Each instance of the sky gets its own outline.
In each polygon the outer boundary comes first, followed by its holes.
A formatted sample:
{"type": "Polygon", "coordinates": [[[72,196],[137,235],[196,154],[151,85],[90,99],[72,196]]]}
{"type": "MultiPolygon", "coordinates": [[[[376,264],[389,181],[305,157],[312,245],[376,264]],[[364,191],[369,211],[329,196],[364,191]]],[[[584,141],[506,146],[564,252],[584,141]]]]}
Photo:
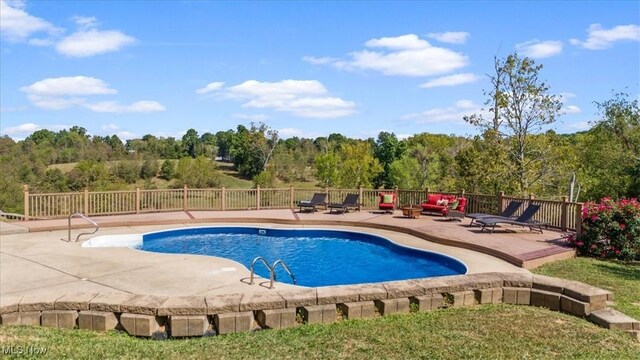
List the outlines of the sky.
{"type": "Polygon", "coordinates": [[[611,99],[616,92],[627,92],[633,100],[640,95],[640,1],[432,1],[426,2],[308,1],[256,2],[170,1],[0,1],[0,133],[19,141],[40,128],[56,131],[76,125],[86,128],[91,135],[117,135],[124,140],[149,135],[180,138],[191,127],[200,134],[231,129],[261,121],[285,138],[293,136],[313,138],[337,133],[356,138],[376,137],[380,131],[394,132],[400,138],[423,132],[473,136],[478,131],[462,119],[465,114],[482,113],[496,56],[501,59],[516,51],[544,66],[539,77],[549,85],[551,94],[562,97],[564,114],[550,127],[561,134],[589,129],[589,123],[600,118],[594,103],[611,99]]]}

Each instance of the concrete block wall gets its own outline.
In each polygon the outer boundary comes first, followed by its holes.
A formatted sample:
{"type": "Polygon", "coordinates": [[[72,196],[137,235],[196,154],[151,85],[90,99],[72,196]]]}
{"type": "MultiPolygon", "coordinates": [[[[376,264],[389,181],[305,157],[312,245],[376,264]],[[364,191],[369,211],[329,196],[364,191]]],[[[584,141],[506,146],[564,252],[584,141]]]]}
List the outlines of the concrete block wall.
{"type": "Polygon", "coordinates": [[[176,337],[193,337],[249,331],[258,328],[285,328],[307,323],[311,324],[336,322],[339,314],[348,319],[364,318],[416,311],[430,311],[445,307],[460,307],[478,304],[499,303],[536,306],[564,312],[587,319],[606,328],[624,330],[637,337],[640,330],[640,322],[607,307],[607,302],[613,299],[613,293],[583,283],[539,275],[516,273],[484,273],[371,284],[266,291],[261,293],[224,295],[200,297],[196,296],[165,297],[146,295],[74,293],[0,297],[0,320],[3,325],[36,325],[63,328],[78,328],[96,331],[123,330],[134,336],[157,338],[176,337]]]}

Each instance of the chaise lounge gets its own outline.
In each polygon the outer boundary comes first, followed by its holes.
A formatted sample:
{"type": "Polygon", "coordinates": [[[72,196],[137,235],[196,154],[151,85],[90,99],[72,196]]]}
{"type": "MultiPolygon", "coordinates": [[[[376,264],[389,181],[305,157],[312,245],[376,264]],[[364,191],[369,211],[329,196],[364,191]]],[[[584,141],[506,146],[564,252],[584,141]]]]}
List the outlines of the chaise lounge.
{"type": "Polygon", "coordinates": [[[359,194],[347,194],[345,198],[342,203],[332,203],[328,205],[331,214],[335,210],[336,212],[344,214],[346,212],[348,212],[350,208],[359,209],[359,194]]]}
{"type": "MultiPolygon", "coordinates": [[[[497,215],[498,217],[515,219],[517,217],[513,216],[523,203],[519,201],[511,201],[501,214],[497,215]]],[[[483,213],[472,213],[465,216],[472,219],[469,226],[472,226],[476,220],[484,218],[496,217],[496,215],[489,214],[483,213]]]]}
{"type": "Polygon", "coordinates": [[[307,201],[301,201],[298,203],[300,210],[298,211],[302,212],[304,208],[305,210],[315,212],[317,206],[322,206],[326,207],[327,194],[323,193],[314,193],[314,194],[311,200],[307,201]]]}
{"type": "Polygon", "coordinates": [[[490,233],[494,233],[493,232],[497,224],[506,224],[517,225],[525,227],[529,227],[532,232],[535,227],[540,233],[543,233],[542,226],[548,226],[548,223],[544,222],[540,222],[533,220],[533,217],[539,209],[541,205],[529,205],[520,216],[515,219],[495,216],[496,217],[489,217],[478,219],[477,218],[476,222],[482,225],[481,232],[487,227],[491,227],[490,233]]]}

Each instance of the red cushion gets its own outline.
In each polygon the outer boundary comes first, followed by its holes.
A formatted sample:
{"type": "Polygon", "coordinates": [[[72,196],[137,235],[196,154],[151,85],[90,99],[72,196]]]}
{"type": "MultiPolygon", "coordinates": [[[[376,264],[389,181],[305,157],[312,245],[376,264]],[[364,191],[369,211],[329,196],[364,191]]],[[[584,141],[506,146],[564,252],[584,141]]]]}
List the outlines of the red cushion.
{"type": "Polygon", "coordinates": [[[458,200],[459,202],[457,207],[456,210],[464,212],[465,207],[467,202],[467,199],[465,198],[458,198],[458,200]]]}
{"type": "Polygon", "coordinates": [[[432,205],[436,205],[437,201],[441,200],[442,196],[443,195],[437,194],[429,194],[428,196],[427,203],[432,205]]]}
{"type": "Polygon", "coordinates": [[[456,196],[454,195],[446,195],[442,196],[442,199],[447,200],[448,200],[449,205],[450,204],[456,200],[456,196]]]}

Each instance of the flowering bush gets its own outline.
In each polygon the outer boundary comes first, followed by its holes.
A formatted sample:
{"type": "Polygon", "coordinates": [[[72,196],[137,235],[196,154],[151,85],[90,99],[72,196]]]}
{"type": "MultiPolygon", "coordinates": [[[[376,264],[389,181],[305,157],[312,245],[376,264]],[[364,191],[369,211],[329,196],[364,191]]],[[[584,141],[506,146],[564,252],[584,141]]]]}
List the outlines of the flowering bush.
{"type": "Polygon", "coordinates": [[[578,250],[580,254],[605,258],[616,258],[622,260],[640,260],[640,203],[635,199],[623,199],[617,202],[607,198],[603,198],[600,203],[586,203],[583,208],[582,215],[582,235],[578,237],[572,237],[568,239],[578,250]]]}

